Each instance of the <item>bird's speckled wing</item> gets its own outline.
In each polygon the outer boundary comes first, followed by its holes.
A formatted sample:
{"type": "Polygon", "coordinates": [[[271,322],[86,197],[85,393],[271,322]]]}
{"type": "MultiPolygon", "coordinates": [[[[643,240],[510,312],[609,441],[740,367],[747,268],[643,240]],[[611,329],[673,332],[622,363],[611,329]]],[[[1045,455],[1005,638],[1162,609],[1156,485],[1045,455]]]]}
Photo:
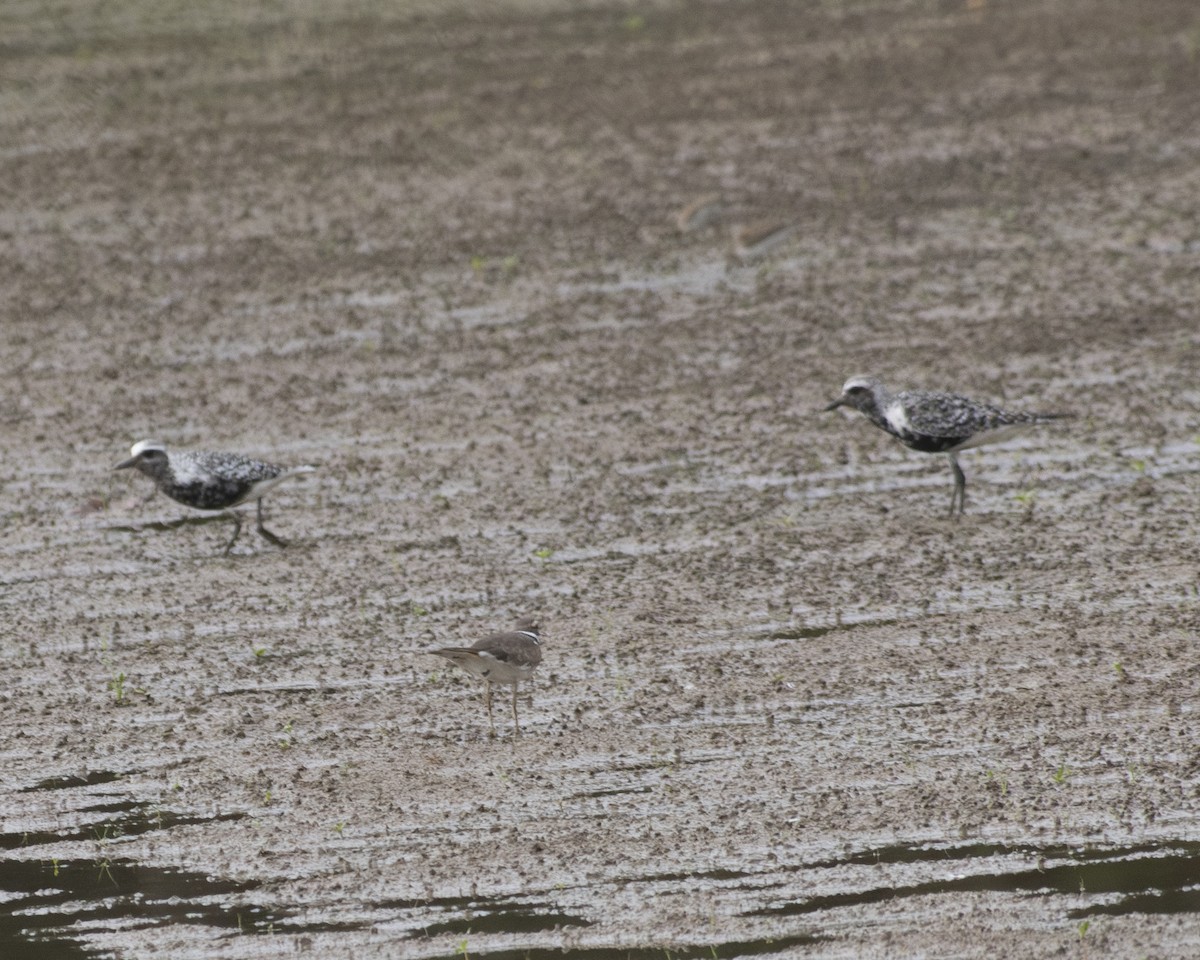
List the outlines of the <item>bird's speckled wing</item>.
{"type": "Polygon", "coordinates": [[[237,454],[205,451],[196,451],[189,453],[181,454],[179,459],[190,459],[197,471],[231,481],[250,485],[262,480],[274,478],[284,472],[284,467],[274,464],[248,458],[237,454]]]}
{"type": "Polygon", "coordinates": [[[909,432],[930,437],[964,440],[973,435],[1014,425],[1039,423],[1054,418],[1046,415],[1006,411],[998,407],[980,403],[956,394],[933,392],[902,392],[893,399],[902,404],[909,432]]]}
{"type": "Polygon", "coordinates": [[[286,469],[280,466],[244,457],[237,454],[206,451],[189,451],[172,456],[173,481],[162,488],[167,495],[179,501],[199,509],[224,509],[241,503],[254,489],[256,484],[280,476],[286,469]]]}

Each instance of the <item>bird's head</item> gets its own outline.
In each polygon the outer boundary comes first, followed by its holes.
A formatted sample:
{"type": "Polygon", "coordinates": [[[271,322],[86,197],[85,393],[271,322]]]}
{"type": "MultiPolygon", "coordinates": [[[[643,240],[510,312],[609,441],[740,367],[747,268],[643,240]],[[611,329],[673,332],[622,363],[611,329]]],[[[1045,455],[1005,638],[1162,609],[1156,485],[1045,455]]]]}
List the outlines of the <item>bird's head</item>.
{"type": "Polygon", "coordinates": [[[868,376],[855,376],[850,378],[844,383],[841,396],[823,409],[827,412],[842,406],[847,406],[868,414],[879,407],[881,402],[880,397],[883,391],[882,385],[878,379],[868,376]]]}
{"type": "Polygon", "coordinates": [[[131,448],[129,457],[114,466],[114,470],[134,468],[151,476],[156,476],[167,467],[168,459],[165,445],[155,440],[143,440],[134,444],[131,448]]]}

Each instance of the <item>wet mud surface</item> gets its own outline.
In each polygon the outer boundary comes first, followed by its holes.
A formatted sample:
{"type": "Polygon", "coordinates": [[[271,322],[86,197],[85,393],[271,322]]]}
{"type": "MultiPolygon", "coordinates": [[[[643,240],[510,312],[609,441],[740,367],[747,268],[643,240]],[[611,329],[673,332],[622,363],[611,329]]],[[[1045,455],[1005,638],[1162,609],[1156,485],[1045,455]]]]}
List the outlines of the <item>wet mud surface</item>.
{"type": "Polygon", "coordinates": [[[65,17],[31,4],[0,12],[0,311],[4,357],[0,657],[0,953],[7,957],[576,957],[1195,956],[1200,952],[1197,506],[1200,261],[1200,13],[1192,2],[953,2],[452,7],[346,4],[181,9],[102,6],[65,17]],[[964,456],[968,512],[952,522],[946,461],[906,451],[860,417],[818,411],[861,372],[1076,418],[964,456]],[[293,544],[281,551],[247,527],[227,558],[228,520],[191,514],[112,465],[141,437],[320,467],[269,498],[268,525],[293,544]],[[479,689],[426,650],[471,641],[530,612],[542,620],[546,651],[514,741],[502,695],[491,741],[479,689]],[[774,216],[794,230],[760,259],[735,254],[730,230],[774,216]],[[680,232],[677,212],[715,192],[721,218],[680,232]]]}

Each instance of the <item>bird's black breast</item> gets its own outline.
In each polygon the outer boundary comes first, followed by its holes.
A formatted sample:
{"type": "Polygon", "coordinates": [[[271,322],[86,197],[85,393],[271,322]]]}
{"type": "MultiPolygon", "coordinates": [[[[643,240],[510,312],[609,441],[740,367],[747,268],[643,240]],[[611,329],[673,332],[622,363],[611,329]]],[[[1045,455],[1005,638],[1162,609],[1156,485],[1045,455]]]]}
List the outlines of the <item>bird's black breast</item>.
{"type": "Polygon", "coordinates": [[[969,435],[964,437],[953,437],[935,436],[907,431],[902,432],[893,432],[894,436],[911,449],[921,452],[932,453],[941,453],[953,450],[969,439],[969,435]]]}
{"type": "Polygon", "coordinates": [[[178,483],[163,485],[163,492],[176,501],[197,509],[219,510],[233,506],[241,502],[250,491],[252,484],[228,479],[213,478],[205,481],[198,481],[182,484],[178,483]]]}

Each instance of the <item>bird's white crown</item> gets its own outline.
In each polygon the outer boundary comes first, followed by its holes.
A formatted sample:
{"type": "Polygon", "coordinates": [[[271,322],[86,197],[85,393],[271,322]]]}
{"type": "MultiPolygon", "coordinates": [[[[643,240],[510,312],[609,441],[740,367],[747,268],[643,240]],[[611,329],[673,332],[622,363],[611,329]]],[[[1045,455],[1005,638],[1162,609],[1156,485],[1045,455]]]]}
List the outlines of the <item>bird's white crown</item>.
{"type": "Polygon", "coordinates": [[[133,444],[130,452],[132,457],[136,458],[148,450],[156,450],[165,453],[166,449],[165,444],[157,440],[148,439],[139,441],[133,444]]]}
{"type": "Polygon", "coordinates": [[[879,385],[879,380],[873,376],[863,375],[857,375],[851,377],[845,381],[842,390],[845,393],[854,389],[865,389],[873,392],[875,387],[879,385]]]}

